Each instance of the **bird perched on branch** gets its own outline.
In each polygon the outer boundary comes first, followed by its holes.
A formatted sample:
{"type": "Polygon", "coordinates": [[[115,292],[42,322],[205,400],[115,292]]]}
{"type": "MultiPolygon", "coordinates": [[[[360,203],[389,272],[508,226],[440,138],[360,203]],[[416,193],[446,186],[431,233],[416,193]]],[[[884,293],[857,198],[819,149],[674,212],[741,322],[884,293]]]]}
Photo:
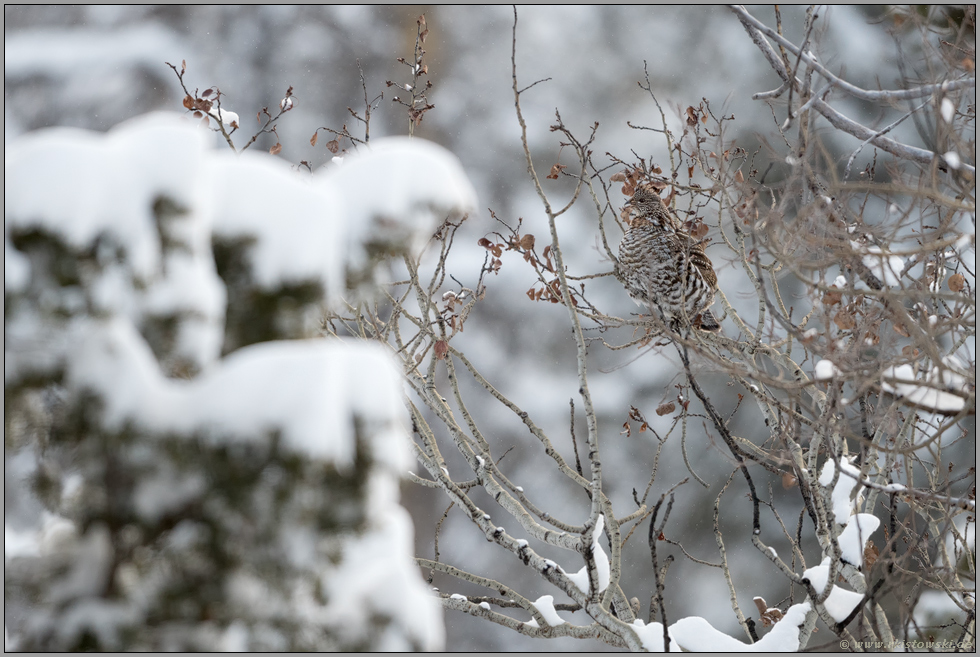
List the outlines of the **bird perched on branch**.
{"type": "Polygon", "coordinates": [[[664,204],[655,188],[650,183],[641,183],[624,208],[624,217],[629,227],[619,247],[619,264],[625,286],[632,299],[655,312],[658,308],[670,321],[683,325],[689,324],[706,331],[718,331],[720,326],[708,308],[713,303],[717,277],[700,241],[685,232],[683,224],[664,204]]]}

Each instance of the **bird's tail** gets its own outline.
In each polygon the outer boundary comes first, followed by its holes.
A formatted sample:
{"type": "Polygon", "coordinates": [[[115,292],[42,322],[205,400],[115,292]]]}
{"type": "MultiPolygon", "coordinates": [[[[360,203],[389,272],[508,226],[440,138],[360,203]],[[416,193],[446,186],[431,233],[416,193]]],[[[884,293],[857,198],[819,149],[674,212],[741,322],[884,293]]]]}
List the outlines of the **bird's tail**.
{"type": "Polygon", "coordinates": [[[721,327],[709,309],[705,309],[700,316],[700,327],[702,330],[714,332],[715,331],[719,331],[721,327]]]}

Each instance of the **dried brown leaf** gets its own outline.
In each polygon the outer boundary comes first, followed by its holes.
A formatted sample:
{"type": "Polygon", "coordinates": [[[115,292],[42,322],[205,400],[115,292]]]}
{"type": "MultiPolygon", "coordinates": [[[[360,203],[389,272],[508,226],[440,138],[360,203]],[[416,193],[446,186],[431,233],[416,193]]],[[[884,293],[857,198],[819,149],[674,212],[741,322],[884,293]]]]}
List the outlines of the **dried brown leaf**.
{"type": "Polygon", "coordinates": [[[556,163],[552,167],[550,173],[545,177],[548,179],[557,179],[562,170],[568,166],[556,163]]]}
{"type": "Polygon", "coordinates": [[[318,139],[318,132],[314,132],[313,136],[310,139],[310,145],[314,147],[317,143],[318,139]]]}
{"type": "Polygon", "coordinates": [[[658,406],[655,412],[659,416],[663,416],[673,412],[676,408],[675,402],[668,402],[658,406]]]}
{"type": "Polygon", "coordinates": [[[270,148],[270,154],[274,155],[278,155],[281,151],[282,147],[281,143],[276,142],[278,143],[276,144],[270,148]]]}
{"type": "Polygon", "coordinates": [[[841,303],[842,297],[842,292],[836,289],[832,289],[827,291],[824,295],[822,299],[822,303],[826,306],[830,307],[837,304],[841,303]]]}
{"type": "Polygon", "coordinates": [[[693,106],[689,106],[686,110],[687,118],[687,125],[691,126],[695,126],[697,123],[697,112],[693,106]]]}
{"type": "Polygon", "coordinates": [[[856,320],[852,312],[847,311],[844,307],[838,311],[833,320],[836,325],[842,330],[847,330],[854,329],[857,325],[856,320]]]}
{"type": "Polygon", "coordinates": [[[864,568],[866,572],[872,567],[879,557],[879,551],[873,542],[869,541],[865,547],[863,556],[864,558],[864,568]]]}
{"type": "Polygon", "coordinates": [[[760,618],[765,626],[773,625],[783,617],[783,613],[777,608],[773,608],[767,610],[760,618]]]}
{"type": "Polygon", "coordinates": [[[445,340],[440,340],[435,342],[434,349],[434,354],[438,360],[444,360],[448,352],[448,344],[445,340]]]}
{"type": "Polygon", "coordinates": [[[326,147],[332,154],[337,154],[340,149],[340,145],[338,140],[335,139],[327,142],[326,147]]]}
{"type": "Polygon", "coordinates": [[[194,109],[195,105],[195,99],[189,95],[186,95],[183,100],[183,105],[186,109],[191,110],[189,109],[194,109]]]}
{"type": "Polygon", "coordinates": [[[530,251],[533,250],[535,243],[535,237],[530,234],[526,234],[521,237],[519,244],[521,248],[526,251],[530,251]]]}
{"type": "Polygon", "coordinates": [[[961,273],[957,273],[949,277],[947,284],[950,290],[954,292],[959,292],[963,290],[965,285],[965,278],[961,273]]]}

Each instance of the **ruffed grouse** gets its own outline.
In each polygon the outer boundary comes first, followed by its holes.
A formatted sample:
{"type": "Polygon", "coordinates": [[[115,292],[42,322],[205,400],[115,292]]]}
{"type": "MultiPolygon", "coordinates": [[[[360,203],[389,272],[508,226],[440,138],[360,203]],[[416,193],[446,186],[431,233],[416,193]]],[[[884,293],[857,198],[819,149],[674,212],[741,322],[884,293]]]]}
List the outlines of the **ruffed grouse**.
{"type": "Polygon", "coordinates": [[[703,245],[685,232],[681,223],[665,206],[655,188],[648,184],[640,184],[626,205],[628,229],[619,247],[619,263],[627,291],[634,301],[655,311],[660,309],[669,321],[683,325],[689,324],[707,331],[718,331],[720,327],[708,308],[713,303],[717,280],[712,264],[704,252],[703,245]]]}

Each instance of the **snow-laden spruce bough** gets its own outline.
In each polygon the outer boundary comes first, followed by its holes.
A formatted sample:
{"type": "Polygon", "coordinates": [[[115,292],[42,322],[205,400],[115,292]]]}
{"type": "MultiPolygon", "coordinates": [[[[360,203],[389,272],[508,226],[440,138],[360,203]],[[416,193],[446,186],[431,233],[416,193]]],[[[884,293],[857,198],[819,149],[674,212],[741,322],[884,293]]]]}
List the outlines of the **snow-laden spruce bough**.
{"type": "Polygon", "coordinates": [[[454,155],[422,140],[386,140],[305,180],[272,156],[221,152],[209,146],[211,134],[172,115],[149,115],[121,125],[106,135],[59,128],[29,135],[7,149],[5,165],[5,393],[7,449],[23,455],[24,485],[33,480],[46,508],[33,528],[6,527],[7,647],[23,650],[254,650],[439,649],[443,640],[442,610],[414,566],[412,521],[398,502],[400,479],[412,461],[400,375],[383,346],[359,341],[314,338],[322,305],[338,304],[350,278],[368,295],[376,262],[384,256],[419,251],[444,217],[470,211],[476,196],[454,155]],[[50,430],[39,439],[32,433],[39,412],[50,430]]]}

